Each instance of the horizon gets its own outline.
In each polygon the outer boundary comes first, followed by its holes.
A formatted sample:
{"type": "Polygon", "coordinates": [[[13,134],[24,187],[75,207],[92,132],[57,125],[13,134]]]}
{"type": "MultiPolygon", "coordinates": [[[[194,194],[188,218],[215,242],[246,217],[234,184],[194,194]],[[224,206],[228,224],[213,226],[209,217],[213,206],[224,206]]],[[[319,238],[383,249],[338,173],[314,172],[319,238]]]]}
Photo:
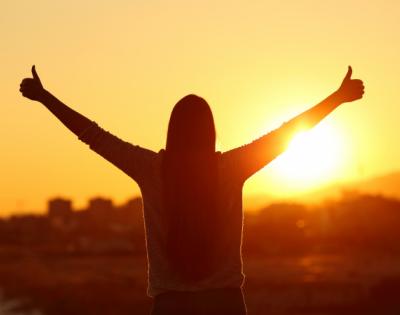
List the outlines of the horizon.
{"type": "MultiPolygon", "coordinates": [[[[388,191],[386,183],[375,184],[380,180],[398,175],[400,179],[400,170],[387,174],[367,179],[363,182],[346,182],[331,184],[324,187],[319,187],[319,191],[309,192],[288,197],[286,196],[276,197],[266,194],[249,194],[243,197],[243,210],[250,213],[257,212],[273,204],[286,203],[296,203],[308,206],[318,207],[322,205],[326,202],[337,201],[343,199],[347,193],[355,193],[359,195],[380,196],[389,199],[394,199],[400,201],[400,188],[394,191],[388,191]],[[368,185],[359,189],[359,187],[353,186],[357,184],[368,185]],[[372,184],[372,188],[367,186],[372,184]]],[[[65,194],[49,196],[43,200],[43,207],[40,209],[27,209],[4,214],[0,213],[0,218],[5,219],[15,216],[36,215],[46,215],[48,210],[49,202],[55,199],[62,199],[71,201],[71,206],[73,211],[79,211],[87,209],[90,205],[90,201],[98,198],[110,200],[114,208],[122,207],[132,200],[138,199],[142,200],[141,194],[132,195],[124,200],[115,200],[112,196],[98,195],[88,196],[83,202],[77,203],[74,198],[65,194]]]]}

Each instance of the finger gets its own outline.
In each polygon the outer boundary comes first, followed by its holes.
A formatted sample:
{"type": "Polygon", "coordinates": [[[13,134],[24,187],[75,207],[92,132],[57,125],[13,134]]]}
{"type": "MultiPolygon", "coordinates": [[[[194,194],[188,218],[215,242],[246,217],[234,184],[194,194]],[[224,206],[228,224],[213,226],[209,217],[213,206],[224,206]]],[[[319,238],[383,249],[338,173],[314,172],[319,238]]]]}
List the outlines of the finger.
{"type": "Polygon", "coordinates": [[[350,66],[348,66],[348,71],[344,79],[345,80],[350,80],[352,75],[352,67],[350,66]]]}
{"type": "Polygon", "coordinates": [[[40,83],[41,83],[40,79],[36,71],[35,66],[36,65],[33,65],[31,70],[32,72],[33,78],[39,82],[40,83]]]}
{"type": "Polygon", "coordinates": [[[34,80],[30,78],[26,78],[22,80],[20,85],[24,85],[28,83],[33,81],[34,80]]]}
{"type": "Polygon", "coordinates": [[[29,82],[24,82],[26,83],[22,83],[21,82],[20,87],[25,88],[27,88],[31,87],[32,84],[29,82]]]}

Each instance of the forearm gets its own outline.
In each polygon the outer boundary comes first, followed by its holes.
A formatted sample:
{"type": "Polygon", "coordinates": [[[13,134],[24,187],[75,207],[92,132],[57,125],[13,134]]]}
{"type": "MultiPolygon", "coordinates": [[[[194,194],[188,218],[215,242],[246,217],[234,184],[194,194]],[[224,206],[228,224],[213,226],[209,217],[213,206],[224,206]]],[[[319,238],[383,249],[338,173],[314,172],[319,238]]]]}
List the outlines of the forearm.
{"type": "Polygon", "coordinates": [[[253,147],[256,152],[263,152],[268,150],[270,159],[274,158],[286,150],[287,146],[293,138],[298,132],[307,131],[316,125],[336,108],[343,103],[340,96],[336,91],[316,105],[290,120],[277,129],[253,142],[253,147]]]}
{"type": "Polygon", "coordinates": [[[308,110],[297,116],[286,123],[286,127],[288,131],[295,133],[302,130],[307,130],[313,127],[317,124],[328,115],[336,108],[343,103],[343,102],[340,96],[337,92],[332,93],[332,94],[322,101],[308,110]]]}
{"type": "Polygon", "coordinates": [[[79,136],[85,130],[92,124],[92,121],[87,118],[81,114],[72,109],[63,103],[54,96],[49,92],[45,91],[41,97],[40,102],[53,114],[70,130],[75,134],[79,136]]]}

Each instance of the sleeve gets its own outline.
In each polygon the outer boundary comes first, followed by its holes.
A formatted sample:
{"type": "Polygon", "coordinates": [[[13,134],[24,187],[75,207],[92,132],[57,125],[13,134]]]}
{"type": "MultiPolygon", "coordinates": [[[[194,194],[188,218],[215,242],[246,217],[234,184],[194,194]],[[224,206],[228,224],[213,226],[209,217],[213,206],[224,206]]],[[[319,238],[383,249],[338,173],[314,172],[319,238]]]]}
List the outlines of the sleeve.
{"type": "Polygon", "coordinates": [[[157,153],[147,149],[141,148],[141,147],[124,141],[106,131],[93,122],[90,126],[81,133],[78,138],[85,143],[89,145],[90,149],[94,151],[113,164],[128,175],[137,182],[140,183],[145,176],[150,172],[157,153]]]}
{"type": "Polygon", "coordinates": [[[293,133],[293,129],[290,123],[284,123],[280,127],[248,144],[242,146],[222,153],[222,159],[225,166],[233,176],[243,182],[247,180],[251,176],[275,159],[280,154],[284,152],[293,133]]]}

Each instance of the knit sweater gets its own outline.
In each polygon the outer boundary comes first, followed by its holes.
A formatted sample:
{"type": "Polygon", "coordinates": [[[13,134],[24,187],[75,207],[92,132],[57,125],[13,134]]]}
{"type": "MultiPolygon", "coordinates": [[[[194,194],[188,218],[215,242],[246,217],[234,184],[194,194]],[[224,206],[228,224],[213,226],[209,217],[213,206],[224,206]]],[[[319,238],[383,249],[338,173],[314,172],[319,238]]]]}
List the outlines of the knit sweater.
{"type": "Polygon", "coordinates": [[[161,167],[164,151],[155,152],[124,141],[99,127],[95,122],[78,137],[93,150],[116,166],[137,182],[140,188],[143,200],[143,212],[145,225],[148,266],[148,295],[152,297],[167,291],[194,291],[218,288],[241,287],[244,279],[243,267],[241,253],[243,222],[242,199],[242,188],[246,179],[274,158],[281,150],[282,127],[276,131],[272,132],[249,144],[223,153],[217,151],[217,169],[219,181],[217,187],[217,209],[224,218],[224,222],[219,231],[221,239],[218,251],[224,261],[214,273],[199,282],[188,284],[181,281],[169,264],[162,247],[162,241],[166,236],[166,226],[161,217],[163,208],[161,167]]]}

